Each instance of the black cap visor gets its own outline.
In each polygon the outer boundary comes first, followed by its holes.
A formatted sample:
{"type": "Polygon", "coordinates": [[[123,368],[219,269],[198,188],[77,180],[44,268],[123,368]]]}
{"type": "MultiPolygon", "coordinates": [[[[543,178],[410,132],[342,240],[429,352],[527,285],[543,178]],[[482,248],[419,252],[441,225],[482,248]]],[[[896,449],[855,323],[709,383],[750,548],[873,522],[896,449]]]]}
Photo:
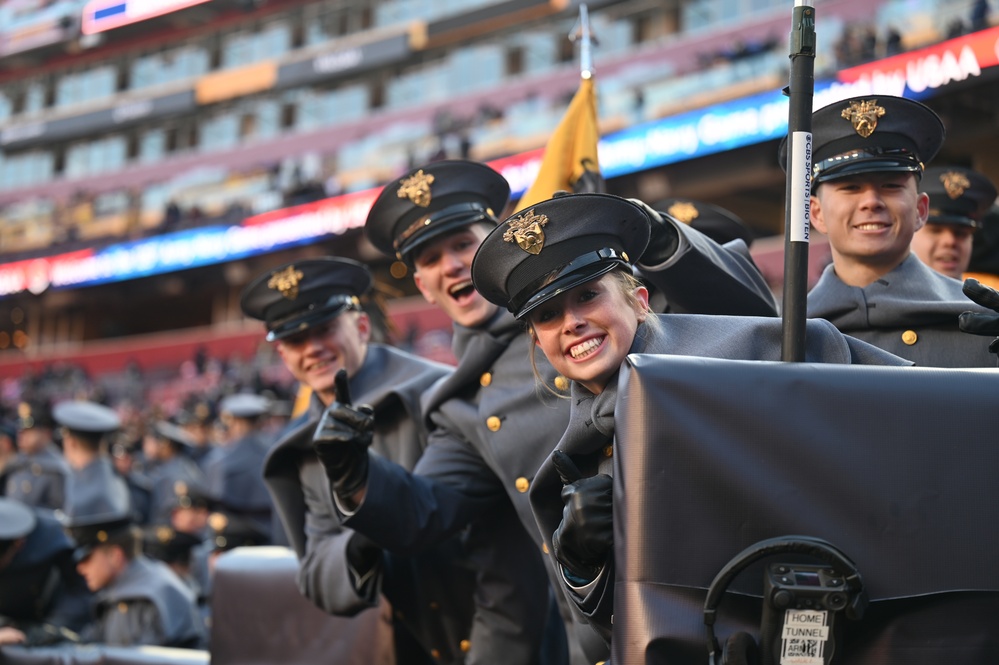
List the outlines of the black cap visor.
{"type": "Polygon", "coordinates": [[[273,322],[269,324],[270,329],[266,336],[266,341],[277,341],[291,336],[332,319],[349,309],[359,309],[359,303],[355,297],[344,294],[335,294],[325,301],[314,303],[304,310],[296,311],[291,317],[273,322]]]}
{"type": "Polygon", "coordinates": [[[624,268],[630,272],[631,266],[617,251],[611,248],[605,248],[584,254],[559,269],[553,280],[550,274],[523,289],[511,303],[513,313],[517,319],[521,319],[542,304],[575,287],[593,280],[618,267],[624,268]],[[540,283],[552,279],[548,284],[540,287],[540,283]],[[523,296],[528,296],[525,302],[523,296]]]}
{"type": "Polygon", "coordinates": [[[819,161],[813,167],[814,180],[815,184],[834,179],[861,174],[880,172],[909,172],[921,175],[923,166],[914,152],[903,148],[884,148],[873,146],[868,148],[851,150],[819,161]]]}
{"type": "Polygon", "coordinates": [[[485,222],[495,226],[498,222],[494,211],[478,202],[461,202],[420,218],[398,235],[394,243],[398,258],[412,266],[419,251],[431,241],[462,228],[480,222],[485,222]]]}

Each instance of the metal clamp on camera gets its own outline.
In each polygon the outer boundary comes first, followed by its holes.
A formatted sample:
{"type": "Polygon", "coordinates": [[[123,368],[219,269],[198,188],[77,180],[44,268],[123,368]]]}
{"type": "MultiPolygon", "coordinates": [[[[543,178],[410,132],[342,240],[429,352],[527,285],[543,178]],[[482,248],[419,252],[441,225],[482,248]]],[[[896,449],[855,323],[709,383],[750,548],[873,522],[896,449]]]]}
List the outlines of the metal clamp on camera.
{"type": "Polygon", "coordinates": [[[842,615],[851,620],[858,620],[863,616],[868,600],[859,571],[846,555],[825,540],[804,536],[790,536],[761,541],[741,552],[718,573],[708,590],[704,611],[710,665],[746,665],[758,663],[762,665],[827,665],[832,662],[839,634],[837,618],[842,615]],[[764,571],[764,593],[759,646],[748,633],[738,633],[728,638],[723,649],[714,631],[718,607],[725,592],[735,577],[755,562],[778,555],[801,555],[819,560],[821,565],[797,563],[770,563],[764,571]]]}

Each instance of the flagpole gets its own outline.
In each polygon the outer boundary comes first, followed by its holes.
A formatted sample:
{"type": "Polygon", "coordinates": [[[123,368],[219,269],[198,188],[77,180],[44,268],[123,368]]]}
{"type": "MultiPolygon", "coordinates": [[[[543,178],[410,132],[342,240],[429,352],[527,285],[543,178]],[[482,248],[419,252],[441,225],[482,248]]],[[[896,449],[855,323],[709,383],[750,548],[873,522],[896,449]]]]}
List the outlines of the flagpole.
{"type": "Polygon", "coordinates": [[[591,78],[593,74],[592,63],[592,35],[588,15],[588,9],[586,4],[581,4],[579,8],[578,30],[574,31],[571,37],[580,41],[580,70],[582,79],[587,79],[591,78]]]}
{"type": "Polygon", "coordinates": [[[811,120],[814,90],[815,24],[815,12],[808,0],[795,0],[792,16],[789,56],[791,60],[789,85],[785,92],[789,98],[785,230],[784,276],[782,312],[782,361],[803,362],[805,353],[805,337],[812,156],[811,120]]]}

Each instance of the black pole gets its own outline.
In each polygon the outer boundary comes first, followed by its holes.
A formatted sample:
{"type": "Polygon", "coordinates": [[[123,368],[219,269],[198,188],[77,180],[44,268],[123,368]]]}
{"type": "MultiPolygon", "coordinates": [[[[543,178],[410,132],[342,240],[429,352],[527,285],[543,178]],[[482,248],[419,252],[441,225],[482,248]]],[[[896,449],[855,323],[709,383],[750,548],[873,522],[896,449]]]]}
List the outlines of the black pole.
{"type": "Polygon", "coordinates": [[[814,90],[815,18],[814,8],[804,0],[795,0],[790,37],[790,71],[789,86],[785,91],[789,98],[785,230],[784,276],[782,312],[782,360],[796,362],[804,361],[805,335],[812,156],[811,118],[814,90]]]}

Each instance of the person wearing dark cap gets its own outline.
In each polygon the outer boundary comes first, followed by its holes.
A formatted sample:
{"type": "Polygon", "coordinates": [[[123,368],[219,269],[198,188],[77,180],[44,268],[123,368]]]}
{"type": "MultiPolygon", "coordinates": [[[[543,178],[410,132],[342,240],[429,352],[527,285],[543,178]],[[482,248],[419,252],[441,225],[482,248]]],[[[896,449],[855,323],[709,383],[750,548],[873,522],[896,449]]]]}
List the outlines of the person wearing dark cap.
{"type": "Polygon", "coordinates": [[[440,663],[459,662],[462,658],[461,641],[468,639],[472,618],[471,588],[473,576],[457,538],[415,560],[389,556],[367,539],[342,526],[333,503],[328,480],[310,442],[325,409],[337,399],[336,375],[345,369],[352,398],[371,407],[380,420],[371,435],[371,448],[385,458],[412,469],[425,447],[427,434],[419,418],[419,398],[439,379],[449,374],[450,368],[370,341],[372,323],[360,304],[373,284],[371,274],[361,263],[332,257],[298,261],[273,268],[250,283],[243,291],[241,303],[245,315],[264,321],[267,333],[292,376],[313,391],[308,411],[292,422],[265,459],[264,475],[288,539],[300,560],[297,583],[304,596],[327,613],[351,616],[378,603],[380,593],[393,605],[396,659],[401,663],[429,663],[432,650],[440,663]]]}
{"type": "Polygon", "coordinates": [[[203,540],[195,535],[177,530],[166,524],[156,524],[147,526],[142,529],[143,541],[142,551],[148,556],[164,563],[198,596],[200,601],[201,587],[195,579],[192,552],[203,540]]]}
{"type": "Polygon", "coordinates": [[[76,544],[75,556],[77,569],[84,578],[89,589],[96,594],[95,622],[82,633],[83,640],[117,646],[132,646],[147,645],[197,648],[203,641],[202,623],[197,611],[195,595],[164,563],[150,559],[141,553],[141,535],[128,511],[80,515],[66,521],[65,526],[76,544]]]}
{"type": "MultiPolygon", "coordinates": [[[[532,509],[565,593],[579,613],[610,643],[614,578],[611,478],[618,373],[628,353],[652,353],[749,360],[781,360],[782,325],[779,318],[650,313],[647,289],[632,276],[632,257],[641,256],[649,241],[648,210],[628,200],[605,194],[578,194],[550,199],[504,221],[483,240],[472,265],[472,278],[478,293],[528,325],[532,339],[555,369],[570,380],[570,420],[552,455],[540,465],[529,493],[532,509]]],[[[911,364],[868,344],[845,336],[825,320],[808,321],[805,361],[826,363],[906,365],[911,364]]]]}
{"type": "Polygon", "coordinates": [[[76,571],[72,545],[59,522],[49,511],[30,507],[14,499],[0,497],[0,644],[20,643],[34,646],[74,640],[91,619],[92,597],[83,580],[76,571]]]}
{"type": "Polygon", "coordinates": [[[972,252],[967,272],[963,275],[964,279],[973,279],[992,288],[999,288],[999,206],[992,206],[982,217],[973,241],[972,252]]]}
{"type": "Polygon", "coordinates": [[[194,447],[193,439],[186,431],[174,423],[160,420],[153,423],[143,438],[142,446],[146,465],[145,469],[151,485],[150,512],[150,521],[154,524],[162,524],[169,521],[175,501],[175,488],[177,481],[187,484],[206,483],[206,478],[201,469],[188,454],[194,447]]]}
{"type": "Polygon", "coordinates": [[[693,228],[722,246],[737,240],[747,247],[751,245],[754,238],[752,231],[741,218],[725,208],[706,202],[683,197],[671,197],[659,201],[652,205],[654,210],[665,212],[673,219],[693,228]]]}
{"type": "MultiPolygon", "coordinates": [[[[746,263],[755,267],[749,251],[753,238],[753,233],[743,220],[730,211],[716,205],[687,198],[670,197],[657,202],[651,206],[665,220],[669,220],[675,225],[686,225],[720,245],[729,252],[744,258],[746,263]]],[[[678,304],[666,302],[664,296],[650,283],[650,304],[653,311],[663,312],[668,311],[682,313],[687,311],[678,304]]],[[[717,313],[759,315],[771,315],[776,313],[776,305],[772,311],[768,306],[740,311],[729,308],[726,312],[717,313]]],[[[758,274],[755,270],[747,273],[747,279],[758,280],[758,274]]],[[[699,308],[691,313],[706,313],[699,308]]],[[[705,247],[712,248],[710,244],[702,243],[705,247]]],[[[638,277],[642,276],[641,271],[636,271],[638,277]]],[[[697,268],[690,268],[691,273],[697,268]]],[[[684,237],[692,235],[688,233],[684,237]]]]}
{"type": "Polygon", "coordinates": [[[205,635],[207,637],[210,613],[210,589],[208,571],[210,550],[210,542],[197,535],[178,530],[167,524],[148,525],[142,529],[143,542],[142,551],[146,556],[164,563],[184,584],[195,596],[205,635]]]}
{"type": "Polygon", "coordinates": [[[70,473],[69,467],[52,438],[53,423],[48,405],[39,400],[27,400],[18,404],[16,421],[18,454],[4,470],[5,488],[4,495],[10,498],[20,500],[28,505],[53,510],[63,509],[65,505],[67,479],[70,473]]]}
{"type": "MultiPolygon", "coordinates": [[[[525,495],[538,468],[565,427],[569,406],[551,395],[539,402],[528,353],[532,345],[520,323],[478,294],[471,280],[471,262],[478,245],[501,217],[509,196],[509,185],[501,175],[482,163],[443,160],[414,170],[386,186],[370,210],[364,230],[373,244],[405,265],[425,299],[445,312],[455,324],[454,349],[459,362],[457,372],[424,400],[424,412],[433,431],[428,452],[413,476],[379,458],[358,456],[367,493],[345,523],[399,552],[412,552],[489,513],[512,515],[521,525],[510,537],[498,531],[487,542],[498,550],[517,551],[521,574],[542,572],[550,581],[563,625],[551,628],[565,633],[572,663],[593,663],[608,656],[606,645],[593,631],[574,620],[554,573],[541,553],[543,542],[525,495]],[[397,511],[400,502],[413,506],[411,514],[397,511]],[[456,476],[454,468],[466,469],[456,476]]],[[[719,246],[689,226],[652,211],[646,220],[657,237],[641,257],[648,277],[674,306],[697,311],[773,315],[776,311],[770,291],[751,263],[719,246]]],[[[554,393],[563,392],[567,383],[542,360],[545,386],[554,393]]],[[[532,619],[525,624],[539,628],[543,622],[532,619]]],[[[506,584],[521,584],[514,575],[506,584]]]]}
{"type": "Polygon", "coordinates": [[[223,444],[215,448],[205,461],[205,474],[210,494],[216,499],[256,521],[262,529],[269,532],[272,521],[273,503],[263,479],[264,460],[272,442],[263,438],[259,425],[270,410],[270,400],[256,394],[240,393],[226,396],[219,404],[220,418],[225,432],[223,444]]]}
{"type": "Polygon", "coordinates": [[[152,481],[146,472],[146,461],[141,450],[142,439],[131,439],[135,434],[120,430],[109,437],[109,455],[115,470],[125,481],[129,491],[132,508],[137,520],[141,524],[148,524],[151,519],[153,500],[153,485],[152,481]]]}
{"type": "Polygon", "coordinates": [[[971,259],[974,236],[984,215],[996,202],[997,188],[984,174],[967,168],[955,166],[939,166],[926,169],[919,188],[928,195],[930,205],[927,223],[914,234],[911,246],[912,251],[924,264],[940,273],[959,280],[963,278],[971,259]]]}
{"type": "MultiPolygon", "coordinates": [[[[945,132],[942,121],[928,106],[903,98],[884,95],[852,98],[828,105],[813,114],[811,222],[815,229],[828,236],[832,261],[808,295],[807,316],[828,319],[842,331],[923,366],[954,367],[996,367],[996,360],[978,338],[962,333],[958,327],[958,315],[978,307],[962,293],[961,283],[929,269],[909,249],[913,236],[926,222],[931,205],[928,195],[918,190],[925,163],[933,159],[943,143],[945,132]]],[[[786,163],[786,141],[782,144],[781,163],[786,163]]]]}
{"type": "Polygon", "coordinates": [[[222,510],[212,513],[209,517],[208,522],[210,529],[210,535],[207,541],[211,548],[208,563],[210,575],[214,573],[215,561],[222,554],[238,547],[250,547],[271,545],[270,533],[260,528],[258,523],[237,512],[222,510]]]}
{"type": "Polygon", "coordinates": [[[190,573],[200,592],[199,601],[210,597],[211,587],[207,561],[211,548],[209,541],[210,531],[208,520],[211,510],[218,504],[210,495],[205,481],[190,481],[176,480],[173,486],[173,498],[169,503],[170,511],[168,525],[183,538],[192,538],[199,542],[191,549],[191,562],[190,573]]]}
{"type": "Polygon", "coordinates": [[[203,470],[207,457],[214,448],[213,428],[217,417],[217,409],[212,401],[202,396],[192,395],[185,402],[183,407],[175,417],[176,423],[186,431],[191,438],[193,444],[190,455],[203,470]]]}
{"type": "Polygon", "coordinates": [[[53,410],[53,418],[62,428],[63,452],[71,470],[67,487],[65,513],[72,517],[81,514],[94,514],[110,512],[123,512],[132,510],[130,491],[125,480],[116,473],[104,446],[105,435],[120,428],[120,420],[113,410],[101,404],[83,401],[71,401],[58,403],[53,410]]]}

